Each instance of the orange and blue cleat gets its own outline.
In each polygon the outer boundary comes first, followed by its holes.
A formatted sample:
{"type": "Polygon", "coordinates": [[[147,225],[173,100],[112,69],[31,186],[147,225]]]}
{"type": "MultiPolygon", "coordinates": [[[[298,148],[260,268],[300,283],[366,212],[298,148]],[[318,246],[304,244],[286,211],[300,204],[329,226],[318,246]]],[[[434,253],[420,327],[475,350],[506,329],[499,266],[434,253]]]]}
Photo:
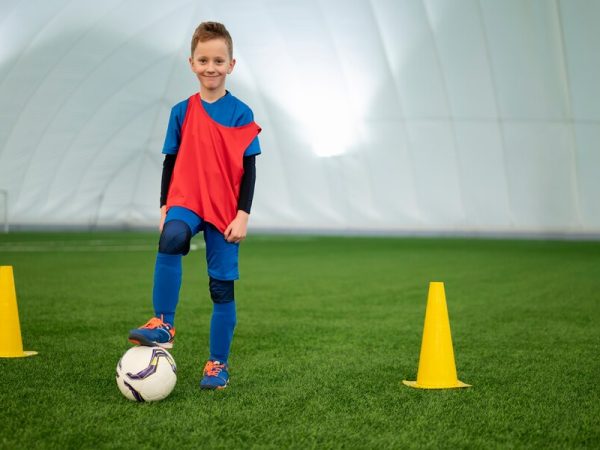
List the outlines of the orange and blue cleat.
{"type": "Polygon", "coordinates": [[[173,345],[175,334],[175,328],[170,324],[157,317],[154,317],[141,327],[129,331],[129,339],[130,342],[137,345],[148,346],[158,346],[169,349],[173,347],[173,345]]]}
{"type": "Polygon", "coordinates": [[[228,364],[215,360],[208,360],[205,365],[203,372],[203,377],[200,383],[200,389],[224,389],[227,387],[229,379],[228,364]]]}

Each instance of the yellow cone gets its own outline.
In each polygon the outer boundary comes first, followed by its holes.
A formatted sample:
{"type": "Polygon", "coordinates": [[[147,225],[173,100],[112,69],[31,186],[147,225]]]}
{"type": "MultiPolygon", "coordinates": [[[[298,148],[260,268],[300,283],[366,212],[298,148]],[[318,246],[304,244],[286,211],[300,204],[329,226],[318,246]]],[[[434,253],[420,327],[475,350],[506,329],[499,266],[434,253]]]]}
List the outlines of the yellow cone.
{"type": "Polygon", "coordinates": [[[24,357],[37,354],[37,352],[29,351],[23,351],[18,311],[12,266],[0,266],[0,357],[6,358],[15,357],[24,357]]]}
{"type": "Polygon", "coordinates": [[[404,384],[411,387],[425,389],[439,389],[468,387],[471,386],[458,380],[456,369],[448,314],[443,282],[430,282],[419,364],[417,377],[416,381],[403,380],[404,384]]]}

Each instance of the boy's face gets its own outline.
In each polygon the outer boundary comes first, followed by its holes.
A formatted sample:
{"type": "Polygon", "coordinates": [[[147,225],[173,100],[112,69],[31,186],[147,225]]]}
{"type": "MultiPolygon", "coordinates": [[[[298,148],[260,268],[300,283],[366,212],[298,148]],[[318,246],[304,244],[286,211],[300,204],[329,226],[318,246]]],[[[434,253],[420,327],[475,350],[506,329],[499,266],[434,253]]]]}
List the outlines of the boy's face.
{"type": "Polygon", "coordinates": [[[224,39],[213,39],[205,42],[198,42],[193,55],[189,60],[191,68],[200,82],[202,90],[206,93],[216,94],[220,93],[224,94],[226,76],[231,73],[235,65],[235,59],[230,58],[228,48],[224,39]]]}

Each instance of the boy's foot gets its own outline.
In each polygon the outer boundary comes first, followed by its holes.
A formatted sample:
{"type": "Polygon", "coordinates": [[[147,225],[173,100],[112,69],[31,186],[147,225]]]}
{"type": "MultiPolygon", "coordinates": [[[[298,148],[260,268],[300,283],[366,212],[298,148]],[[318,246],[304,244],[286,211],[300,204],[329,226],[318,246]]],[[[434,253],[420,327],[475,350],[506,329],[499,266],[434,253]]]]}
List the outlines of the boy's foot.
{"type": "Polygon", "coordinates": [[[214,360],[208,360],[204,368],[202,380],[200,382],[200,389],[224,389],[227,387],[229,379],[228,367],[226,363],[214,360]]]}
{"type": "Polygon", "coordinates": [[[130,342],[138,345],[147,346],[158,346],[169,349],[173,347],[175,331],[171,324],[165,322],[160,318],[154,317],[142,326],[136,329],[130,330],[129,337],[130,342]]]}

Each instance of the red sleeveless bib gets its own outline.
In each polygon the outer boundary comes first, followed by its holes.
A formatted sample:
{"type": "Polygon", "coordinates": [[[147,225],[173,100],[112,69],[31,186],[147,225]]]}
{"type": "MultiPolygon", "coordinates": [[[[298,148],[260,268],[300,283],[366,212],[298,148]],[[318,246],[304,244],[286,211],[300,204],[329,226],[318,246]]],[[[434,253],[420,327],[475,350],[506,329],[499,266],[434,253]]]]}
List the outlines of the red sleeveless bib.
{"type": "Polygon", "coordinates": [[[180,206],[190,209],[200,216],[203,220],[212,224],[222,233],[236,216],[241,179],[243,175],[243,158],[245,150],[262,129],[254,122],[238,127],[228,127],[215,122],[208,114],[202,105],[199,92],[189,98],[187,109],[181,132],[182,137],[167,197],[167,207],[180,206]]]}

